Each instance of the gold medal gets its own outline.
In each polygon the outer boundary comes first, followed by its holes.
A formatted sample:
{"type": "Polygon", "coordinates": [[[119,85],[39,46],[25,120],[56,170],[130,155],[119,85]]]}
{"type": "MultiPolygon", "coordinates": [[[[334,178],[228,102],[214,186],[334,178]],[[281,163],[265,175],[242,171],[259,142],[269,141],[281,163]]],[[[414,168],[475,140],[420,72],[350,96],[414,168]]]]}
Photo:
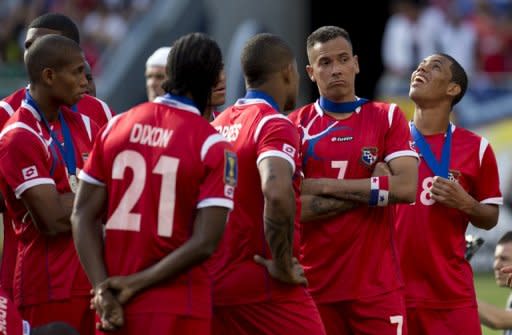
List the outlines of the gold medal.
{"type": "Polygon", "coordinates": [[[73,193],[76,193],[78,186],[78,180],[76,176],[77,175],[69,175],[69,182],[70,188],[73,193]]]}

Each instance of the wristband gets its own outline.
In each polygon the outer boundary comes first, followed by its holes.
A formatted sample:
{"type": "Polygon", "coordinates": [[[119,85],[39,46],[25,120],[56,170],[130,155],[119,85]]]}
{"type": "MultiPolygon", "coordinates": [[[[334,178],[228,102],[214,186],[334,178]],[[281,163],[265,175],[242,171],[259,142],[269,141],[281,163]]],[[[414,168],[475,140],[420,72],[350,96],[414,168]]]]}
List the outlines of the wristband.
{"type": "Polygon", "coordinates": [[[377,206],[386,206],[388,205],[389,197],[389,177],[387,176],[380,176],[379,179],[379,186],[378,201],[377,206]]]}
{"type": "Polygon", "coordinates": [[[369,206],[375,206],[378,204],[379,196],[379,181],[380,183],[379,177],[371,177],[370,180],[371,184],[370,197],[369,202],[369,206]]]}

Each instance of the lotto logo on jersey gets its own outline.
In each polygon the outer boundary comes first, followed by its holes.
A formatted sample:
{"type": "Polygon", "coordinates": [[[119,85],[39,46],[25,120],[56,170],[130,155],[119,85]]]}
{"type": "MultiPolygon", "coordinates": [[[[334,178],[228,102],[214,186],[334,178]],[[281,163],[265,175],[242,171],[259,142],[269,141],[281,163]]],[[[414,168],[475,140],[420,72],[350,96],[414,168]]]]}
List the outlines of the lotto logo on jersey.
{"type": "Polygon", "coordinates": [[[236,186],[238,172],[237,157],[235,153],[231,151],[225,151],[225,157],[224,162],[225,160],[224,173],[224,183],[230,186],[236,186]]]}
{"type": "Polygon", "coordinates": [[[365,165],[370,166],[371,166],[377,161],[378,157],[377,152],[378,154],[378,148],[376,147],[363,147],[362,150],[361,160],[365,165]]]}
{"type": "Polygon", "coordinates": [[[33,165],[22,169],[22,174],[24,179],[26,180],[34,178],[38,176],[38,172],[36,167],[37,166],[33,165]]]}
{"type": "Polygon", "coordinates": [[[454,182],[458,182],[459,180],[460,175],[461,175],[460,171],[454,170],[449,170],[448,177],[449,180],[454,182]]]}
{"type": "Polygon", "coordinates": [[[225,185],[224,190],[224,195],[229,198],[233,200],[235,188],[234,187],[229,185],[225,185]]]}
{"type": "Polygon", "coordinates": [[[296,150],[293,146],[290,145],[285,143],[284,145],[283,143],[283,147],[282,151],[284,152],[293,158],[295,154],[296,150]]]}

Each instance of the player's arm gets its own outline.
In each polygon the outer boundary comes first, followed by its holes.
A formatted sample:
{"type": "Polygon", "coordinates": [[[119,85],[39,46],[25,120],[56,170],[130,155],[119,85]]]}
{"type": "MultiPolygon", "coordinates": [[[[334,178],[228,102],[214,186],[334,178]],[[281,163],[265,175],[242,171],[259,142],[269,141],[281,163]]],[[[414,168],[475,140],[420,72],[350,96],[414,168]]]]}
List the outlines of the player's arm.
{"type": "MultiPolygon", "coordinates": [[[[310,178],[304,180],[302,184],[302,194],[307,195],[320,195],[326,197],[331,197],[365,204],[369,204],[372,194],[372,187],[375,191],[375,186],[372,186],[371,178],[357,179],[310,178]]],[[[418,175],[417,158],[410,156],[403,156],[392,159],[388,163],[391,174],[390,176],[382,176],[382,178],[387,178],[388,198],[387,203],[411,203],[415,201],[418,175]]]]}
{"type": "Polygon", "coordinates": [[[42,184],[29,188],[21,194],[21,198],[33,222],[40,231],[46,234],[52,235],[63,232],[67,232],[71,229],[70,222],[70,218],[74,197],[73,192],[65,193],[59,193],[54,184],[42,184]]]}
{"type": "Polygon", "coordinates": [[[140,272],[131,275],[108,278],[101,286],[114,290],[117,298],[121,304],[126,303],[132,296],[145,289],[159,283],[173,278],[210,257],[216,249],[224,231],[226,221],[229,209],[226,207],[212,206],[199,209],[195,220],[193,233],[190,239],[181,246],[153,265],[140,272]]]}
{"type": "Polygon", "coordinates": [[[438,176],[435,176],[431,190],[432,199],[448,207],[455,208],[461,211],[467,215],[474,226],[487,230],[492,228],[498,223],[499,207],[493,204],[485,204],[478,201],[467,192],[463,188],[458,182],[449,180],[438,176]]]}
{"type": "Polygon", "coordinates": [[[504,310],[506,309],[499,308],[493,305],[477,299],[478,306],[478,310],[480,321],[484,325],[492,329],[512,329],[512,311],[504,310]]]}
{"type": "Polygon", "coordinates": [[[267,157],[259,162],[258,167],[261,180],[261,186],[264,198],[264,230],[266,239],[272,254],[272,260],[266,260],[258,256],[254,259],[259,263],[267,267],[270,274],[275,278],[286,283],[295,284],[305,284],[307,283],[301,266],[293,258],[293,244],[295,209],[296,211],[295,195],[292,178],[293,172],[291,164],[285,159],[278,157],[267,157]]]}

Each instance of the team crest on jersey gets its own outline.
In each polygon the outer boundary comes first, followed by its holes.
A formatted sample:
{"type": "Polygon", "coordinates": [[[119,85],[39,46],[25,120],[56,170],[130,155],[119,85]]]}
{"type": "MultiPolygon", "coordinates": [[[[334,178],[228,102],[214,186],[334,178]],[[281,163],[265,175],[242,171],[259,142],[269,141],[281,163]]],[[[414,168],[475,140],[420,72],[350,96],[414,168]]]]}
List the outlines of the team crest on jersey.
{"type": "Polygon", "coordinates": [[[87,153],[82,153],[82,158],[84,163],[86,162],[89,156],[89,152],[85,152],[87,153]]]}
{"type": "Polygon", "coordinates": [[[21,170],[24,180],[26,180],[34,178],[38,176],[38,172],[36,167],[37,166],[34,165],[24,168],[21,170]]]}
{"type": "Polygon", "coordinates": [[[409,142],[409,146],[411,150],[416,151],[416,148],[415,141],[411,140],[409,142]]]}
{"type": "Polygon", "coordinates": [[[448,178],[450,181],[457,182],[459,181],[459,178],[461,174],[460,171],[454,170],[449,170],[448,174],[448,178]]]}
{"type": "Polygon", "coordinates": [[[225,151],[225,156],[224,163],[225,161],[224,172],[224,183],[228,185],[233,187],[236,186],[237,182],[238,172],[237,157],[235,153],[231,151],[225,151]]]}
{"type": "Polygon", "coordinates": [[[372,166],[377,161],[378,157],[378,148],[376,147],[363,147],[362,150],[361,160],[364,164],[368,166],[372,166]]]}

